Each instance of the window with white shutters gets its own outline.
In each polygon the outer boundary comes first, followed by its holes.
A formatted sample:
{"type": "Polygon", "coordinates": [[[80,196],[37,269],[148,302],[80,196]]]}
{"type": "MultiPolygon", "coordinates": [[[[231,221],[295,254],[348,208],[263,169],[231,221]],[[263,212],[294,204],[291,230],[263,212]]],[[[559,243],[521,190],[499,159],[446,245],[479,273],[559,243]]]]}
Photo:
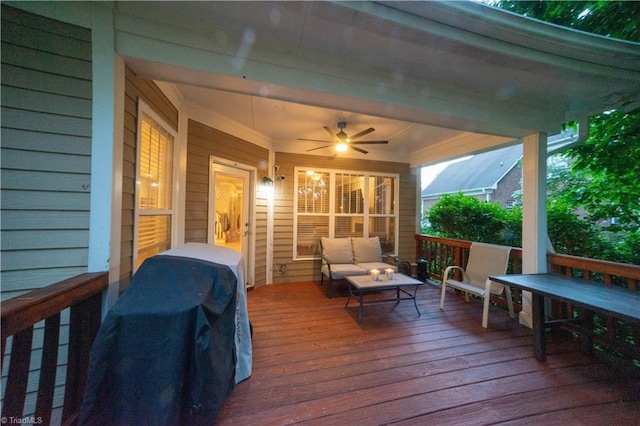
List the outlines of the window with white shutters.
{"type": "Polygon", "coordinates": [[[137,148],[136,177],[136,220],[134,246],[135,265],[136,269],[145,259],[170,248],[172,231],[171,227],[173,211],[173,166],[175,133],[141,101],[140,106],[137,148]]]}
{"type": "Polygon", "coordinates": [[[294,199],[294,259],[313,259],[320,255],[319,240],[323,237],[362,237],[379,236],[384,253],[395,254],[397,243],[397,187],[399,179],[398,174],[387,174],[372,172],[362,172],[300,168],[295,168],[296,186],[296,192],[294,199]]]}

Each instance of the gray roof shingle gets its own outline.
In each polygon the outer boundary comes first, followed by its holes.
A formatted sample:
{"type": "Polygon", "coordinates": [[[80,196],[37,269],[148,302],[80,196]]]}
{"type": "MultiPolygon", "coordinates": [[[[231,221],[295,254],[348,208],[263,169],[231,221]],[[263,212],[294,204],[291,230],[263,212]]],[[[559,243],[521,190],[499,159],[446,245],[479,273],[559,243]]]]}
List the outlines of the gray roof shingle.
{"type": "Polygon", "coordinates": [[[441,171],[437,176],[427,187],[422,190],[422,197],[429,198],[443,194],[483,188],[494,188],[500,179],[513,167],[522,156],[522,145],[518,144],[505,148],[475,155],[468,159],[451,164],[441,171]]]}

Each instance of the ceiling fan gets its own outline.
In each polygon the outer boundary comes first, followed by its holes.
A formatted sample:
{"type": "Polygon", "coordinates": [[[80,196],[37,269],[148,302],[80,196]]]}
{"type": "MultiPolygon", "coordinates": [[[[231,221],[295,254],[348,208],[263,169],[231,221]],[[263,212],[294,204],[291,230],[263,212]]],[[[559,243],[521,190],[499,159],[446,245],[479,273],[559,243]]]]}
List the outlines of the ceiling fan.
{"type": "Polygon", "coordinates": [[[324,125],[324,129],[331,135],[333,140],[331,141],[312,139],[298,138],[298,140],[329,143],[328,145],[316,148],[308,149],[307,152],[334,146],[337,152],[343,152],[350,148],[364,154],[369,152],[354,145],[377,144],[388,144],[388,141],[384,141],[380,140],[376,141],[357,141],[355,140],[376,130],[371,127],[356,134],[351,136],[347,135],[344,130],[346,127],[346,122],[342,121],[337,123],[337,126],[340,131],[336,133],[328,127],[324,125]]]}

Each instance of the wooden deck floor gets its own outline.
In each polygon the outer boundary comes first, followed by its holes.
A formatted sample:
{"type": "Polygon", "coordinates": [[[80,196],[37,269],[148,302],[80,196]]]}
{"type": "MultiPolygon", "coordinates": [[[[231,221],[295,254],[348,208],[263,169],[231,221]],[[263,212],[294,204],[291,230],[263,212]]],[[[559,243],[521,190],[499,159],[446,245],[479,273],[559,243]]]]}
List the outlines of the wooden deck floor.
{"type": "Polygon", "coordinates": [[[550,340],[548,362],[540,363],[533,358],[531,332],[501,310],[491,308],[488,329],[481,328],[481,302],[475,301],[466,304],[461,296],[448,296],[445,312],[439,309],[439,286],[426,285],[418,291],[418,305],[422,314],[419,318],[411,301],[365,306],[363,324],[357,324],[357,304],[345,310],[345,297],[326,298],[316,283],[275,284],[249,292],[248,303],[253,330],[253,376],[236,386],[220,414],[219,424],[258,425],[310,424],[317,425],[367,425],[390,424],[417,425],[536,424],[593,425],[640,425],[640,380],[637,375],[621,375],[606,365],[584,355],[574,343],[558,340],[550,340]]]}

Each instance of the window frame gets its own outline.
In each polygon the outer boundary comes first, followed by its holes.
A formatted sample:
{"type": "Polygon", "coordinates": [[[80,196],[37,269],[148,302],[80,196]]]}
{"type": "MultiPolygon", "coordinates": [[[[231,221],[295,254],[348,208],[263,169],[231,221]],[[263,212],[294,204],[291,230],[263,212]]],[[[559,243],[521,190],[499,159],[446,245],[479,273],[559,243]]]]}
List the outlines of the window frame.
{"type": "Polygon", "coordinates": [[[368,237],[370,232],[370,222],[372,218],[386,217],[394,219],[394,234],[393,253],[386,253],[390,255],[397,255],[399,243],[398,239],[400,222],[399,201],[400,174],[362,170],[349,170],[295,166],[294,170],[293,219],[293,232],[292,257],[294,261],[315,260],[321,258],[318,254],[298,255],[298,222],[300,217],[307,216],[313,216],[328,217],[328,237],[334,237],[336,230],[336,219],[340,217],[357,216],[363,218],[363,224],[362,237],[368,237]],[[301,172],[329,173],[329,213],[315,213],[299,212],[298,207],[299,198],[297,195],[300,184],[299,177],[301,172]],[[337,187],[336,178],[340,174],[362,176],[364,183],[363,187],[364,197],[363,213],[336,213],[335,203],[337,187]],[[394,186],[393,190],[394,198],[391,202],[393,206],[393,213],[384,214],[372,212],[369,201],[373,190],[369,187],[371,177],[394,178],[394,186]]]}
{"type": "Polygon", "coordinates": [[[143,100],[139,98],[137,108],[136,143],[135,183],[134,190],[134,214],[133,233],[132,272],[136,271],[138,267],[138,261],[140,222],[140,216],[168,216],[170,229],[169,234],[169,245],[171,249],[175,244],[177,228],[176,227],[177,190],[178,142],[178,132],[163,118],[143,100]],[[165,132],[173,138],[171,158],[171,168],[170,172],[171,180],[171,202],[169,208],[159,209],[140,209],[140,203],[141,191],[139,187],[141,167],[141,154],[142,156],[141,144],[143,120],[145,115],[153,121],[165,132]]]}

